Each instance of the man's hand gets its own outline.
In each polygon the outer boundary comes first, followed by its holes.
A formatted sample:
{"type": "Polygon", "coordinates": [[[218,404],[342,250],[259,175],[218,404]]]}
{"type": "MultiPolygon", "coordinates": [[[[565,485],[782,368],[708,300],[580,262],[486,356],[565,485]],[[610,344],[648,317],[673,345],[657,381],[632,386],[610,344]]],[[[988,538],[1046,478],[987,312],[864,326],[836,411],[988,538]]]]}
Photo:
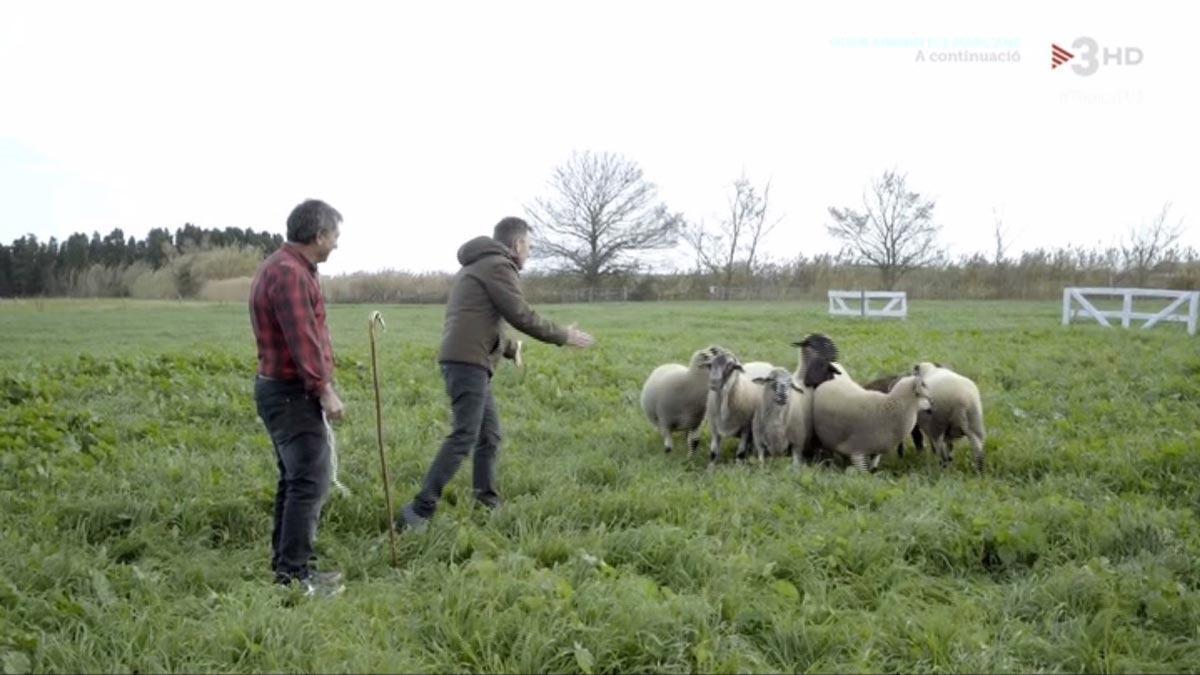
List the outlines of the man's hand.
{"type": "Polygon", "coordinates": [[[594,339],[590,334],[578,329],[576,324],[571,324],[567,329],[567,345],[579,348],[586,348],[590,346],[594,343],[594,339]]]}
{"type": "Polygon", "coordinates": [[[324,411],[327,418],[331,421],[339,421],[343,419],[345,415],[345,408],[343,403],[331,385],[326,385],[322,390],[320,394],[320,403],[324,411]]]}
{"type": "Polygon", "coordinates": [[[524,363],[523,360],[523,341],[519,340],[516,343],[514,359],[514,363],[517,368],[523,368],[524,363]]]}

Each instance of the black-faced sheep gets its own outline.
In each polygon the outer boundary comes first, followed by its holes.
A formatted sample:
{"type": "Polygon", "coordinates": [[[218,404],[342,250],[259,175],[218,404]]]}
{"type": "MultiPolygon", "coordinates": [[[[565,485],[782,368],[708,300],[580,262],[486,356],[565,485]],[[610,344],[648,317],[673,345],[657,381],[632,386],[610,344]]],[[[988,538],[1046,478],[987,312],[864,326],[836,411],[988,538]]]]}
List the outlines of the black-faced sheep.
{"type": "Polygon", "coordinates": [[[799,383],[804,380],[808,366],[814,359],[818,357],[826,361],[839,371],[835,376],[849,376],[848,372],[839,362],[839,351],[835,343],[828,336],[818,333],[812,333],[798,341],[792,342],[792,346],[797,347],[799,351],[798,364],[793,378],[799,383]]]}

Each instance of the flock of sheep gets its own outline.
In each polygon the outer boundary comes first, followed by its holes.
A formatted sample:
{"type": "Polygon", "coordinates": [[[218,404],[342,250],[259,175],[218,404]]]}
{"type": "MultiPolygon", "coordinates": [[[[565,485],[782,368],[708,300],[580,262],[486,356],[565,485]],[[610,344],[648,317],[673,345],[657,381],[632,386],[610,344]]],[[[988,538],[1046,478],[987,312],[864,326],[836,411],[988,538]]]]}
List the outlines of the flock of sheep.
{"type": "Polygon", "coordinates": [[[975,470],[982,473],[984,466],[984,430],[982,406],[977,386],[969,379],[933,362],[918,363],[910,374],[882,377],[860,386],[840,363],[837,345],[826,335],[812,334],[795,343],[800,357],[794,373],[766,362],[741,362],[731,351],[716,345],[696,351],[687,366],[673,363],[656,366],[643,385],[640,402],[649,422],[662,434],[666,453],[673,449],[673,433],[685,432],[691,458],[699,445],[701,427],[707,418],[710,431],[710,467],[716,462],[723,439],[738,438],[737,459],[744,459],[753,449],[761,463],[766,456],[792,455],[793,463],[841,458],[860,471],[875,470],[884,454],[894,449],[903,457],[904,437],[911,435],[918,450],[923,449],[923,438],[928,438],[944,467],[950,463],[953,441],[966,437],[972,447],[975,470]]]}

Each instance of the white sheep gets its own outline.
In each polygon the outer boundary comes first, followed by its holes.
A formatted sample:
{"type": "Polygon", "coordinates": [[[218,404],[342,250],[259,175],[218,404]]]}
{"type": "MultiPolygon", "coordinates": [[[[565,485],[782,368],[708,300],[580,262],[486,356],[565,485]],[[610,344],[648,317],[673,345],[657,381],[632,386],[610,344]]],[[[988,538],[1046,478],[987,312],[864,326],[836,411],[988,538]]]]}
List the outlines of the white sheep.
{"type": "Polygon", "coordinates": [[[866,471],[868,462],[875,468],[883,454],[893,450],[912,429],[917,420],[918,412],[930,408],[929,391],[920,375],[902,377],[888,394],[866,390],[848,377],[839,377],[838,368],[819,356],[810,363],[805,375],[805,386],[812,390],[813,400],[812,420],[816,437],[824,448],[849,458],[855,469],[866,471]]]}
{"type": "Polygon", "coordinates": [[[715,464],[722,439],[729,436],[737,436],[739,440],[737,455],[739,459],[746,457],[751,440],[753,415],[762,397],[762,387],[744,376],[742,365],[732,353],[726,351],[716,354],[711,360],[709,372],[709,390],[706,415],[709,421],[711,437],[710,448],[710,467],[715,464]]]}
{"type": "Polygon", "coordinates": [[[673,432],[684,431],[688,445],[689,457],[693,456],[699,444],[699,433],[704,419],[709,389],[709,364],[714,354],[724,351],[722,347],[713,346],[694,352],[688,366],[675,363],[664,364],[655,368],[646,379],[641,391],[641,406],[648,420],[663,437],[665,452],[670,453],[673,449],[673,432]]]}
{"type": "Polygon", "coordinates": [[[792,382],[793,389],[787,415],[787,432],[792,455],[793,465],[798,468],[802,459],[812,462],[815,457],[815,441],[812,421],[813,409],[813,400],[812,391],[799,382],[793,377],[792,382]]]}
{"type": "Polygon", "coordinates": [[[784,455],[792,444],[789,435],[789,421],[793,407],[801,407],[805,401],[794,400],[804,392],[793,383],[791,373],[784,368],[775,368],[765,377],[758,377],[751,379],[755,383],[763,386],[761,398],[754,412],[751,425],[753,442],[760,465],[764,460],[764,456],[784,455]]]}
{"type": "MultiPolygon", "coordinates": [[[[863,385],[865,389],[887,393],[891,390],[894,385],[901,379],[902,375],[885,375],[872,380],[863,385]]],[[[911,434],[914,444],[915,450],[919,452],[924,449],[923,436],[918,424],[912,430],[911,434]]],[[[897,452],[900,457],[904,457],[904,445],[902,441],[897,447],[897,452]]]]}
{"type": "Polygon", "coordinates": [[[933,408],[929,413],[920,415],[917,421],[919,427],[938,453],[943,467],[950,464],[953,440],[966,436],[972,446],[974,468],[980,474],[984,469],[984,448],[985,434],[982,405],[978,388],[972,380],[936,363],[922,362],[915,367],[914,372],[922,378],[929,389],[933,408]]]}
{"type": "Polygon", "coordinates": [[[812,445],[812,396],[804,386],[798,383],[786,369],[778,368],[767,378],[754,379],[755,383],[764,385],[763,397],[752,419],[751,431],[752,441],[761,464],[765,455],[780,455],[790,452],[794,466],[799,467],[802,457],[809,458],[812,445]]]}
{"type": "Polygon", "coordinates": [[[766,379],[770,377],[772,372],[776,367],[772,363],[761,361],[742,363],[744,376],[752,380],[766,379]]]}

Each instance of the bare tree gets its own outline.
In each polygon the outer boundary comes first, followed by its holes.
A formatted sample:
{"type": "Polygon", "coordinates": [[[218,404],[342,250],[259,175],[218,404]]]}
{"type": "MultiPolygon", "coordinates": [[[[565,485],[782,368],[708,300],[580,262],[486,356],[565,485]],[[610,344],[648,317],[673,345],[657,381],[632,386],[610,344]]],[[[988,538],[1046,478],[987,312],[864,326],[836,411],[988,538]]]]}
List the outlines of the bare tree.
{"type": "Polygon", "coordinates": [[[1169,225],[1167,221],[1171,203],[1166,202],[1157,216],[1149,223],[1140,227],[1131,227],[1120,246],[1120,250],[1124,268],[1127,273],[1132,274],[1138,285],[1145,284],[1150,273],[1159,264],[1175,257],[1178,253],[1176,245],[1185,230],[1182,217],[1175,225],[1169,225]]]}
{"type": "Polygon", "coordinates": [[[702,223],[684,230],[684,239],[696,254],[698,266],[703,270],[721,276],[723,291],[723,297],[727,298],[736,272],[742,268],[751,279],[755,272],[755,263],[762,243],[782,218],[768,219],[770,182],[766,183],[761,192],[743,175],[733,182],[733,191],[727,199],[728,213],[716,229],[709,229],[702,223]]]}
{"type": "Polygon", "coordinates": [[[906,175],[890,170],[872,182],[863,197],[864,209],[862,213],[850,208],[829,207],[829,212],[835,223],[826,227],[831,235],[843,242],[843,256],[854,263],[871,265],[879,269],[885,289],[892,290],[901,276],[910,270],[938,262],[944,258],[944,252],[935,244],[939,227],[932,222],[932,213],[936,202],[906,188],[906,175]]]}
{"type": "Polygon", "coordinates": [[[999,268],[1007,262],[1007,255],[1008,249],[1011,245],[1011,241],[1009,238],[1007,228],[1004,227],[1003,221],[993,206],[993,215],[994,225],[993,229],[995,245],[994,265],[999,268]]]}
{"type": "Polygon", "coordinates": [[[1009,266],[1008,252],[1012,243],[1009,232],[997,210],[993,206],[993,219],[994,255],[992,269],[992,297],[1004,297],[1011,287],[1012,283],[1012,275],[1009,266]]]}
{"type": "Polygon", "coordinates": [[[559,270],[579,275],[590,291],[596,291],[604,277],[628,273],[637,268],[637,255],[647,251],[666,249],[674,246],[683,218],[669,212],[665,204],[658,200],[656,186],[646,180],[637,164],[619,155],[588,152],[572,154],[568,161],[555,169],[549,181],[552,196],[538,199],[524,208],[535,226],[534,257],[549,262],[559,270]]]}

